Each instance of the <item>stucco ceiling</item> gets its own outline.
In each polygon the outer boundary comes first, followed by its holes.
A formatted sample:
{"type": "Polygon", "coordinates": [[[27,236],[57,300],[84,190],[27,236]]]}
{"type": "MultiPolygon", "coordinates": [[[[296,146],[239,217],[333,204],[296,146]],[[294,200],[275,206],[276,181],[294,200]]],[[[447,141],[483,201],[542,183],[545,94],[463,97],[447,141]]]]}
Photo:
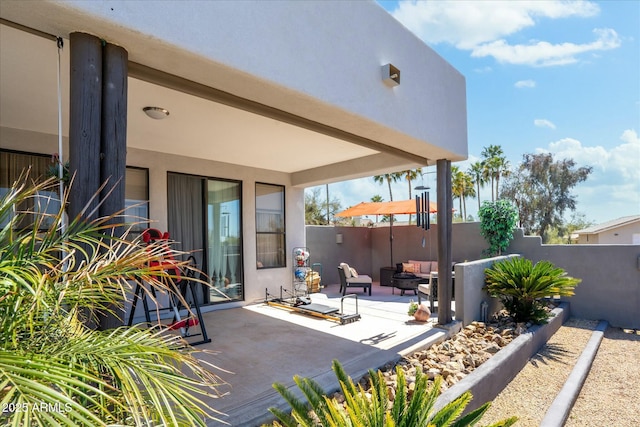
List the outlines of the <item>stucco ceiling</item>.
{"type": "MultiPolygon", "coordinates": [[[[141,149],[291,173],[320,167],[376,154],[375,150],[353,144],[319,133],[246,111],[224,105],[144,81],[129,77],[127,138],[128,146],[141,149]],[[157,106],[169,110],[169,116],[162,120],[151,119],[142,111],[145,106],[157,106]]],[[[63,48],[59,53],[56,42],[0,24],[0,49],[3,53],[0,68],[0,126],[57,135],[58,131],[58,56],[60,52],[60,81],[63,118],[62,136],[68,137],[69,73],[69,51],[67,39],[63,48]]]]}

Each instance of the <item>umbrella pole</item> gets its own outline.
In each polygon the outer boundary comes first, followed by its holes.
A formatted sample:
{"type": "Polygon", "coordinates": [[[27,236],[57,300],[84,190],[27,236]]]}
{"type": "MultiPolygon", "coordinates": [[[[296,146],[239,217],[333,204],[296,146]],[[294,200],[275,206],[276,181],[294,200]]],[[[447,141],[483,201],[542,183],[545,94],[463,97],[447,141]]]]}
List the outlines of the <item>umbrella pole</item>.
{"type": "Polygon", "coordinates": [[[390,242],[390,262],[391,260],[390,266],[392,267],[394,266],[393,261],[393,234],[392,232],[394,215],[392,213],[390,216],[390,225],[389,230],[390,230],[389,234],[390,242]]]}

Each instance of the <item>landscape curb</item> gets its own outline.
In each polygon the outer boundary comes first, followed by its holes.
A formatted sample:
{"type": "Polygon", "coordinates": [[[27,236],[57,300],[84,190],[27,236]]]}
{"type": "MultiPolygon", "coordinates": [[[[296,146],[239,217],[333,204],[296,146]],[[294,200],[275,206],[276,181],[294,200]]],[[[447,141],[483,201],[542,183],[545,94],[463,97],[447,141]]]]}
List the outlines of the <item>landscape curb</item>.
{"type": "Polygon", "coordinates": [[[578,359],[569,377],[563,387],[550,406],[543,419],[540,425],[544,427],[562,427],[565,423],[588,375],[608,325],[608,321],[600,321],[587,344],[578,359]]]}
{"type": "Polygon", "coordinates": [[[523,368],[532,356],[537,353],[566,321],[570,316],[569,303],[564,302],[552,311],[552,316],[547,324],[533,326],[526,332],[517,337],[509,344],[460,381],[440,395],[434,407],[434,411],[438,411],[467,391],[472,393],[473,398],[464,410],[465,414],[481,406],[486,402],[491,401],[504,389],[523,368]]]}

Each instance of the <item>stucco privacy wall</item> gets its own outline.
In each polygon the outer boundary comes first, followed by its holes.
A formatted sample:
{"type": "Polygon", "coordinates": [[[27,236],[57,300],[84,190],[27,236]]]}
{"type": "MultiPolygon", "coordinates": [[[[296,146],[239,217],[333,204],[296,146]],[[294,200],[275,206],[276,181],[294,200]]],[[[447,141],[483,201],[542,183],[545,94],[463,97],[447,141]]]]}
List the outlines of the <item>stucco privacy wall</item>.
{"type": "Polygon", "coordinates": [[[377,141],[426,157],[459,160],[467,157],[466,94],[464,77],[373,1],[347,1],[343,2],[251,1],[233,2],[211,1],[57,1],[38,1],[38,8],[27,2],[3,2],[3,17],[33,28],[66,37],[70,31],[85,31],[127,48],[131,61],[200,83],[377,141]],[[401,84],[393,89],[382,82],[381,66],[390,62],[401,70],[401,84]]]}
{"type": "Polygon", "coordinates": [[[516,237],[509,249],[510,253],[519,253],[535,262],[545,259],[566,270],[569,275],[582,279],[573,296],[567,299],[573,316],[597,320],[606,320],[613,326],[632,328],[640,328],[640,245],[541,245],[538,238],[522,237],[522,230],[518,230],[516,237]]]}
{"type": "Polygon", "coordinates": [[[492,267],[494,263],[514,257],[519,255],[507,255],[456,264],[455,269],[456,278],[455,282],[456,308],[456,320],[462,321],[463,325],[467,325],[476,320],[482,320],[482,304],[487,303],[487,317],[489,317],[501,309],[501,304],[498,299],[490,297],[483,289],[485,278],[485,269],[492,267]]]}
{"type": "MultiPolygon", "coordinates": [[[[640,328],[640,245],[542,245],[539,236],[524,236],[522,230],[516,230],[512,243],[505,253],[518,254],[533,261],[548,260],[567,271],[570,276],[581,278],[582,282],[577,286],[575,295],[568,299],[572,315],[586,319],[607,320],[611,325],[629,328],[640,328]]],[[[375,280],[379,280],[379,268],[389,264],[389,232],[388,228],[334,227],[307,226],[307,244],[314,257],[314,262],[323,262],[323,283],[338,283],[338,278],[332,267],[343,261],[350,262],[356,254],[361,258],[366,252],[371,255],[370,267],[375,280]],[[352,230],[367,230],[371,237],[364,235],[350,243],[349,250],[341,249],[335,238],[335,233],[342,233],[344,245],[352,230]],[[371,246],[367,248],[367,242],[371,242],[371,246]]],[[[453,224],[452,237],[452,249],[453,259],[458,262],[482,260],[482,250],[488,246],[480,234],[479,223],[453,224]]],[[[422,248],[422,231],[413,226],[394,226],[394,262],[410,259],[428,259],[428,247],[422,248]]],[[[476,289],[483,287],[483,279],[472,279],[480,276],[476,270],[477,265],[472,263],[468,267],[464,264],[456,267],[456,278],[465,275],[464,286],[476,289]],[[470,279],[461,269],[469,268],[470,279]]],[[[479,309],[482,298],[474,292],[462,302],[472,313],[479,309]]],[[[430,232],[435,255],[436,229],[435,225],[430,232]]],[[[458,298],[460,284],[456,283],[456,298],[458,298]]],[[[367,260],[359,260],[364,266],[367,260]]]]}
{"type": "MultiPolygon", "coordinates": [[[[313,261],[322,263],[325,271],[323,279],[326,283],[337,283],[339,279],[336,267],[341,262],[346,262],[363,272],[372,276],[375,280],[379,280],[379,268],[385,266],[393,266],[397,263],[411,259],[422,260],[435,260],[437,256],[437,227],[433,227],[428,231],[423,231],[414,226],[402,225],[393,227],[393,264],[390,258],[389,227],[368,228],[364,227],[340,227],[306,226],[306,239],[312,255],[313,261]],[[336,234],[342,234],[342,243],[336,243],[336,234]],[[421,247],[424,236],[425,246],[421,247]]],[[[479,233],[478,227],[472,223],[454,224],[452,234],[453,260],[457,262],[477,259],[486,245],[479,233]]]]}

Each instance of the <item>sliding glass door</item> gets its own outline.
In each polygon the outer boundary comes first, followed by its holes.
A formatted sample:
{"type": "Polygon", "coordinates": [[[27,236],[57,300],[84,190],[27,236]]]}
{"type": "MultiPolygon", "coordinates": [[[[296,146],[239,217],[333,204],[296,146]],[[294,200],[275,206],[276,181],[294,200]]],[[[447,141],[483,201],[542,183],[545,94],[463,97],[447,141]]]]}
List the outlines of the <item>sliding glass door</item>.
{"type": "Polygon", "coordinates": [[[193,253],[200,269],[204,272],[211,285],[200,297],[202,303],[217,303],[243,299],[243,279],[241,209],[241,183],[237,181],[222,180],[175,173],[168,173],[168,198],[169,202],[168,217],[170,237],[180,243],[179,249],[193,253]]]}

